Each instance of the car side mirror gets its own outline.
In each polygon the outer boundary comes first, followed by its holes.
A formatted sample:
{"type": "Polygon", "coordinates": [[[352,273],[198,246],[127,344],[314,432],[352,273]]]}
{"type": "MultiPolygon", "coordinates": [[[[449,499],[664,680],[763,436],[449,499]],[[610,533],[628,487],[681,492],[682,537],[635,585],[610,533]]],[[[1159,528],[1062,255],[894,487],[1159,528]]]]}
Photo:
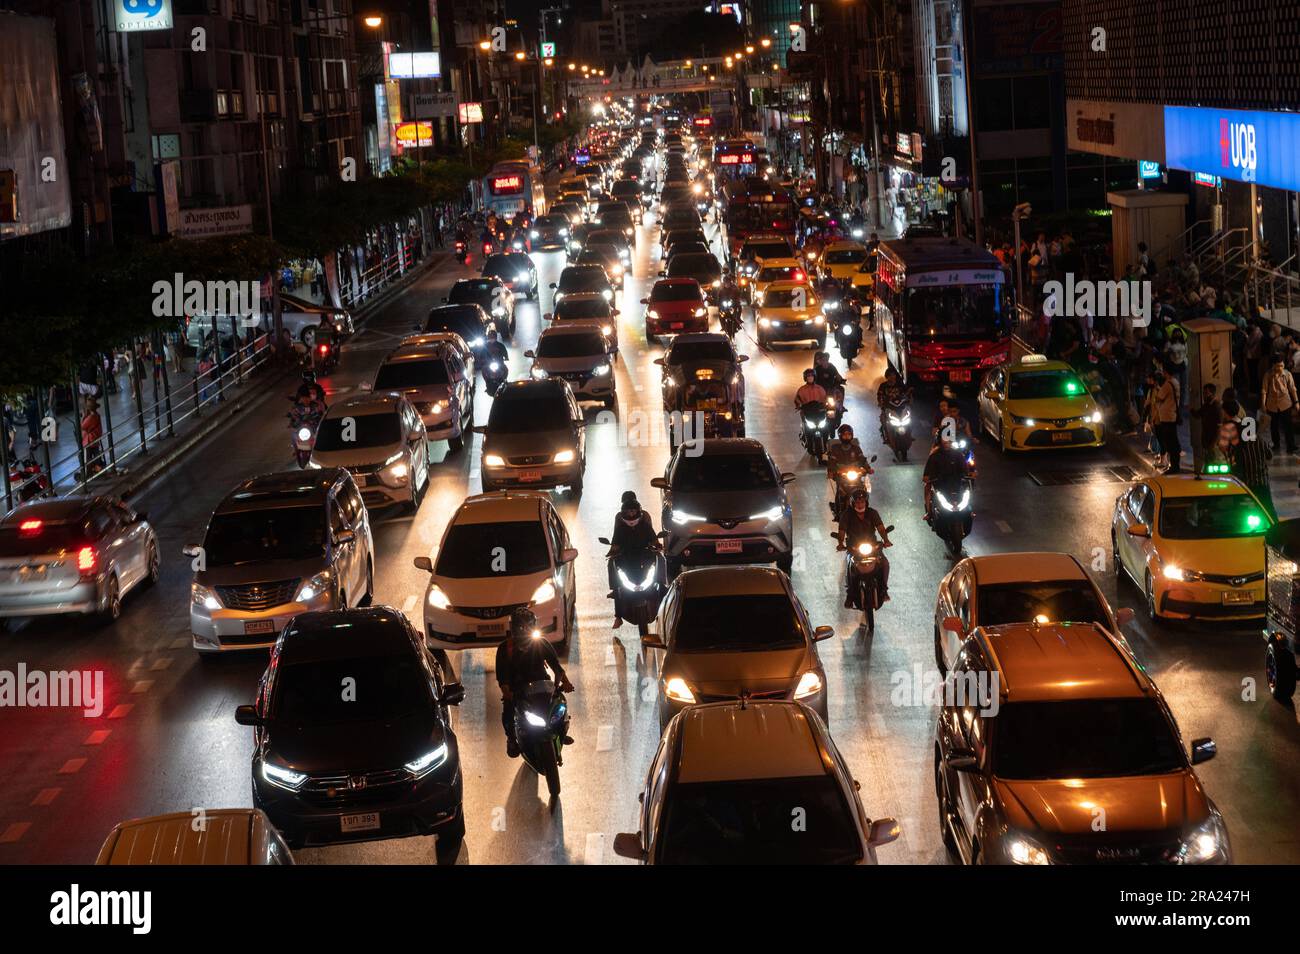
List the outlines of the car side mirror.
{"type": "Polygon", "coordinates": [[[576,560],[580,552],[575,548],[569,547],[562,550],[560,556],[560,563],[570,563],[576,560]]]}
{"type": "Polygon", "coordinates": [[[615,854],[621,857],[639,861],[645,861],[645,853],[641,846],[640,833],[617,833],[614,838],[613,847],[615,854]]]}
{"type": "Polygon", "coordinates": [[[738,362],[742,363],[749,360],[750,356],[745,354],[742,354],[737,357],[738,362]]]}
{"type": "Polygon", "coordinates": [[[954,749],[946,760],[947,767],[954,771],[963,772],[972,772],[977,770],[978,764],[973,752],[967,749],[954,749]]]}
{"type": "Polygon", "coordinates": [[[813,636],[815,641],[821,641],[832,638],[835,634],[833,627],[825,625],[815,627],[813,636]]]}
{"type": "Polygon", "coordinates": [[[665,363],[663,357],[653,359],[654,364],[662,367],[665,363]]]}
{"type": "Polygon", "coordinates": [[[425,430],[422,428],[414,428],[409,432],[408,439],[411,441],[417,441],[425,437],[425,430]]]}
{"type": "Polygon", "coordinates": [[[641,304],[648,304],[649,302],[649,298],[643,298],[639,300],[641,304]]]}
{"type": "Polygon", "coordinates": [[[965,637],[966,632],[966,628],[960,619],[955,616],[949,616],[944,618],[942,625],[944,631],[953,633],[959,638],[965,637]]]}
{"type": "Polygon", "coordinates": [[[1150,537],[1150,529],[1147,524],[1137,523],[1127,527],[1128,534],[1137,537],[1150,537]]]}
{"type": "Polygon", "coordinates": [[[442,692],[442,700],[445,705],[454,706],[461,704],[466,697],[466,691],[463,685],[459,683],[451,683],[444,686],[442,692]]]}
{"type": "Polygon", "coordinates": [[[1191,761],[1193,765],[1201,764],[1215,757],[1217,753],[1217,746],[1212,738],[1206,737],[1193,740],[1191,744],[1191,761]]]}
{"type": "Polygon", "coordinates": [[[241,725],[254,727],[263,725],[264,721],[257,713],[255,706],[251,705],[239,705],[235,711],[235,721],[241,725]]]}
{"type": "Polygon", "coordinates": [[[796,474],[789,472],[785,472],[781,474],[780,481],[783,486],[794,482],[797,478],[796,474]]]}
{"type": "Polygon", "coordinates": [[[654,477],[650,483],[652,488],[663,490],[665,491],[669,489],[668,481],[662,477],[654,477]]]}
{"type": "Polygon", "coordinates": [[[662,638],[659,634],[653,633],[645,633],[641,638],[641,645],[646,648],[662,649],[667,648],[662,638]]]}
{"type": "Polygon", "coordinates": [[[901,832],[901,828],[897,820],[891,817],[885,817],[871,822],[868,840],[870,847],[880,847],[897,840],[901,832]]]}
{"type": "Polygon", "coordinates": [[[549,322],[553,320],[553,313],[545,313],[541,316],[543,321],[549,322]]]}
{"type": "Polygon", "coordinates": [[[1127,607],[1123,607],[1115,611],[1115,620],[1117,627],[1122,627],[1133,621],[1135,617],[1135,611],[1131,608],[1127,607]]]}
{"type": "Polygon", "coordinates": [[[598,542],[602,544],[607,546],[612,545],[609,539],[605,537],[598,537],[598,542]]]}
{"type": "Polygon", "coordinates": [[[474,425],[470,430],[474,433],[485,435],[487,432],[487,425],[474,425]]]}
{"type": "Polygon", "coordinates": [[[418,556],[413,559],[413,567],[433,573],[433,566],[430,557],[426,556],[418,556]]]}
{"type": "Polygon", "coordinates": [[[529,350],[525,351],[524,356],[528,358],[532,359],[536,357],[534,350],[529,350]]]}
{"type": "Polygon", "coordinates": [[[349,529],[345,529],[334,534],[333,538],[335,546],[343,546],[354,543],[356,536],[355,532],[349,529]]]}
{"type": "Polygon", "coordinates": [[[135,513],[134,522],[137,523],[147,522],[147,513],[143,511],[138,511],[135,513]]]}
{"type": "Polygon", "coordinates": [[[554,289],[558,288],[557,287],[557,283],[553,282],[549,284],[549,288],[554,289]]]}

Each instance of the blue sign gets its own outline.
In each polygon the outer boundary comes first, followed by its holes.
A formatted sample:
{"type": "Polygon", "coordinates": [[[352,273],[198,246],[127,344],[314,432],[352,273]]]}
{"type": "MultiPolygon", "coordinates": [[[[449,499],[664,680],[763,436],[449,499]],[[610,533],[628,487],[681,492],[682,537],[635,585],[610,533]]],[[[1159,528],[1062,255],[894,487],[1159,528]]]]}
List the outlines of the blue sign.
{"type": "Polygon", "coordinates": [[[1291,113],[1166,106],[1164,110],[1166,165],[1174,167],[1292,191],[1300,191],[1300,113],[1291,113]]]}
{"type": "Polygon", "coordinates": [[[171,0],[116,0],[114,11],[114,19],[116,30],[121,33],[172,29],[173,23],[171,0]]]}
{"type": "Polygon", "coordinates": [[[1139,178],[1144,180],[1157,179],[1161,178],[1162,173],[1158,162],[1150,161],[1139,161],[1139,178]]]}

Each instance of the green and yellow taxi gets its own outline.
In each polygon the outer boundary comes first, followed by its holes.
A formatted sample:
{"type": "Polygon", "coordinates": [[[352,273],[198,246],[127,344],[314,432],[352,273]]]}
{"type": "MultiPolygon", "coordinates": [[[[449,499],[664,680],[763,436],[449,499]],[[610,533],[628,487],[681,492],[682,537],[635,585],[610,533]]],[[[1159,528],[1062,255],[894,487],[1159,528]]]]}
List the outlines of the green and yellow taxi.
{"type": "Polygon", "coordinates": [[[1019,360],[992,370],[984,376],[977,395],[980,426],[999,442],[1003,451],[1047,449],[1057,447],[1099,447],[1105,442],[1105,426],[1103,416],[1084,383],[1069,364],[1039,355],[1026,355],[1019,360]]]}
{"type": "Polygon", "coordinates": [[[1266,608],[1264,535],[1273,522],[1264,506],[1238,479],[1223,472],[1225,465],[1209,465],[1207,473],[1151,476],[1132,484],[1116,501],[1111,530],[1113,561],[1117,577],[1128,577],[1144,592],[1149,615],[1154,619],[1247,619],[1263,616],[1266,608]]]}
{"type": "Polygon", "coordinates": [[[850,281],[859,267],[868,259],[869,253],[865,245],[855,241],[834,241],[824,248],[817,263],[820,275],[823,279],[830,278],[841,281],[850,281]]]}
{"type": "Polygon", "coordinates": [[[774,342],[813,341],[818,349],[824,348],[827,336],[827,325],[820,298],[811,287],[800,281],[777,281],[769,284],[755,303],[757,342],[764,349],[774,342]]]}
{"type": "Polygon", "coordinates": [[[878,260],[877,254],[871,252],[853,272],[851,279],[852,286],[858,293],[860,298],[864,300],[869,292],[873,292],[878,260]]]}
{"type": "Polygon", "coordinates": [[[808,272],[797,258],[789,257],[774,257],[760,259],[749,286],[751,303],[757,306],[767,288],[776,282],[788,282],[808,284],[809,280],[808,272]]]}

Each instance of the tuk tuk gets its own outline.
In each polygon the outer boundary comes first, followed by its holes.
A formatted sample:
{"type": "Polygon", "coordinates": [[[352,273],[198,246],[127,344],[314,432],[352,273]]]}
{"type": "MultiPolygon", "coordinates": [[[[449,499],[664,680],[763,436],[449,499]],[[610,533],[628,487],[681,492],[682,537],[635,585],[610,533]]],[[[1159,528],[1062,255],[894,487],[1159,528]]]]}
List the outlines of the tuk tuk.
{"type": "Polygon", "coordinates": [[[1265,533],[1265,570],[1266,614],[1263,635],[1266,646],[1265,667],[1269,690],[1276,700],[1287,703],[1295,693],[1297,673],[1297,630],[1300,625],[1300,555],[1300,519],[1279,520],[1265,533]]]}
{"type": "MultiPolygon", "coordinates": [[[[745,437],[745,428],[743,400],[736,387],[724,380],[716,378],[698,378],[689,382],[681,391],[680,407],[676,409],[686,421],[687,437],[694,438],[745,437]],[[702,433],[696,433],[696,427],[702,428],[702,433]]],[[[676,447],[678,435],[677,428],[671,428],[670,433],[672,447],[676,447]]]]}

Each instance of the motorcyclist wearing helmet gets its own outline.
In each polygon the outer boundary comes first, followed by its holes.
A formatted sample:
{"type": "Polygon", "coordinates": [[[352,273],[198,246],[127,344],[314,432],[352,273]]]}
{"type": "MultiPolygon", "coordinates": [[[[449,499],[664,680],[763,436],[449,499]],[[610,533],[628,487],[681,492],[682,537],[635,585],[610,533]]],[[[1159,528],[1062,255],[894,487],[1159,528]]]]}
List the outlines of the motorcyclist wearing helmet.
{"type": "Polygon", "coordinates": [[[302,373],[302,380],[295,395],[295,403],[301,404],[314,401],[323,406],[327,405],[325,389],[318,383],[314,370],[308,369],[302,373]]]}
{"type": "Polygon", "coordinates": [[[925,465],[923,476],[925,491],[925,519],[930,521],[933,511],[933,491],[935,483],[946,483],[967,476],[969,472],[968,456],[966,450],[957,446],[958,425],[950,416],[942,420],[938,429],[939,446],[932,452],[925,465]]]}
{"type": "MultiPolygon", "coordinates": [[[[502,725],[507,739],[507,755],[513,759],[520,754],[514,731],[514,722],[516,699],[522,696],[530,683],[545,680],[552,675],[562,692],[573,692],[574,688],[567,676],[552,645],[537,629],[535,613],[526,606],[519,606],[511,613],[510,631],[506,639],[498,646],[495,658],[496,678],[502,694],[502,725]]],[[[571,744],[573,740],[566,736],[563,743],[571,744]]]]}
{"type": "MultiPolygon", "coordinates": [[[[660,545],[650,514],[644,510],[634,492],[629,490],[622,495],[620,509],[611,534],[608,567],[608,580],[610,588],[607,598],[614,598],[617,587],[617,568],[612,558],[624,552],[653,549],[658,549],[660,545]]],[[[616,615],[613,624],[614,629],[621,627],[623,620],[616,615]]]]}
{"type": "Polygon", "coordinates": [[[830,362],[829,355],[826,351],[818,351],[814,358],[813,369],[817,383],[828,393],[837,387],[843,387],[846,383],[844,378],[830,362]]]}
{"type": "MultiPolygon", "coordinates": [[[[883,520],[877,510],[869,506],[869,495],[860,487],[851,494],[848,507],[844,508],[839,520],[839,548],[854,551],[860,543],[870,543],[879,550],[892,545],[883,520]]],[[[888,601],[889,562],[881,551],[879,577],[882,602],[888,601]]],[[[854,608],[851,594],[846,593],[845,608],[854,608]]]]}
{"type": "Polygon", "coordinates": [[[887,366],[883,381],[878,387],[876,394],[876,401],[878,405],[882,430],[885,424],[888,406],[897,403],[910,399],[911,389],[904,384],[898,370],[887,366]]]}
{"type": "Polygon", "coordinates": [[[804,383],[794,394],[793,403],[796,408],[800,409],[805,405],[811,403],[825,404],[828,395],[826,389],[817,381],[814,369],[809,368],[804,371],[803,376],[804,383]]]}
{"type": "Polygon", "coordinates": [[[836,470],[851,463],[858,463],[869,473],[874,473],[873,469],[867,464],[865,454],[854,434],[852,426],[846,423],[839,426],[837,433],[838,438],[830,443],[827,450],[827,469],[829,478],[834,479],[836,470]]]}
{"type": "Polygon", "coordinates": [[[485,343],[483,347],[483,367],[485,371],[493,361],[498,361],[503,369],[507,366],[509,356],[507,348],[499,339],[495,326],[487,330],[485,343]]]}

